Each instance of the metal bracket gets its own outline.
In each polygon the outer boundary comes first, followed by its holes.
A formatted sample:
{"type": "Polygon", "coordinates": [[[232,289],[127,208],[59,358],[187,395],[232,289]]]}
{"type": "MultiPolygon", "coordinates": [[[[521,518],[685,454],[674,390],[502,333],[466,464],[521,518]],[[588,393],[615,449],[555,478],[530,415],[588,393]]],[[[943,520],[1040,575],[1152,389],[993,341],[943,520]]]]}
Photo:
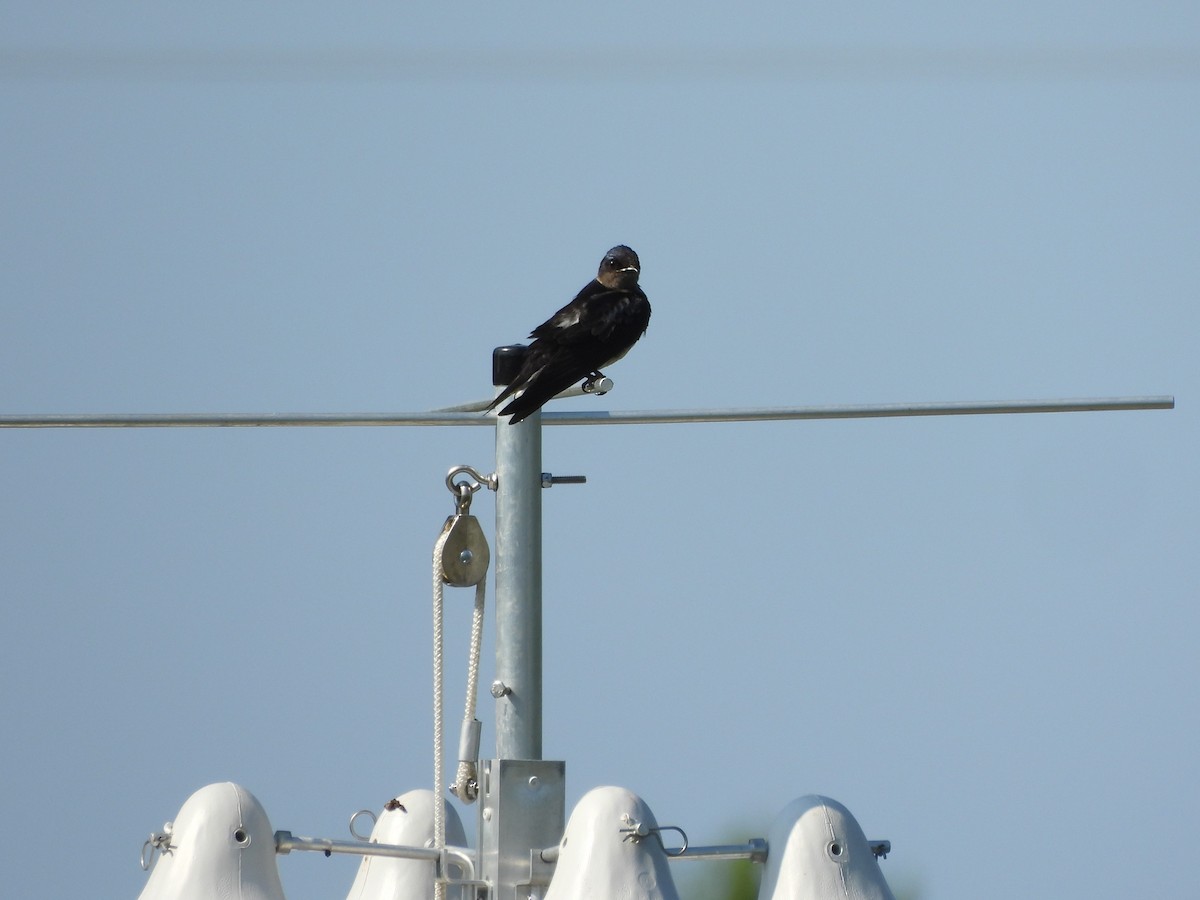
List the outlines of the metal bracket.
{"type": "Polygon", "coordinates": [[[565,763],[558,761],[497,759],[481,761],[481,783],[479,813],[480,878],[493,884],[493,898],[542,896],[553,872],[553,861],[541,855],[541,848],[554,845],[561,839],[565,824],[565,763]]]}

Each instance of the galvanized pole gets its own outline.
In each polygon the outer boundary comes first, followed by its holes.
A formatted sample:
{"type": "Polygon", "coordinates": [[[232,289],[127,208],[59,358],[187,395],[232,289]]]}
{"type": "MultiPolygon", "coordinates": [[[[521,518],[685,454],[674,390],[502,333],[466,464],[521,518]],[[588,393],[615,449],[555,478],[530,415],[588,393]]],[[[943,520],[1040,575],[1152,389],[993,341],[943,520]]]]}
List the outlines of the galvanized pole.
{"type": "Polygon", "coordinates": [[[515,426],[502,418],[496,424],[496,684],[492,687],[496,700],[496,756],[501,759],[536,760],[542,759],[542,653],[541,412],[537,412],[515,426]]]}
{"type": "MultiPolygon", "coordinates": [[[[496,420],[496,682],[492,688],[496,701],[496,755],[498,759],[538,760],[542,759],[542,606],[541,457],[542,419],[540,410],[516,425],[503,418],[496,420]]],[[[497,386],[511,383],[524,358],[524,346],[498,347],[493,355],[493,381],[497,386]]]]}
{"type": "MultiPolygon", "coordinates": [[[[540,410],[514,426],[507,418],[496,419],[496,679],[491,690],[496,699],[496,759],[480,761],[479,849],[481,877],[492,886],[492,897],[511,898],[541,897],[548,885],[552,866],[535,863],[536,849],[558,843],[565,825],[565,762],[542,760],[542,539],[541,518],[542,460],[541,456],[542,416],[540,410]]],[[[498,347],[493,356],[493,382],[498,385],[511,383],[524,358],[525,347],[498,347]]]]}

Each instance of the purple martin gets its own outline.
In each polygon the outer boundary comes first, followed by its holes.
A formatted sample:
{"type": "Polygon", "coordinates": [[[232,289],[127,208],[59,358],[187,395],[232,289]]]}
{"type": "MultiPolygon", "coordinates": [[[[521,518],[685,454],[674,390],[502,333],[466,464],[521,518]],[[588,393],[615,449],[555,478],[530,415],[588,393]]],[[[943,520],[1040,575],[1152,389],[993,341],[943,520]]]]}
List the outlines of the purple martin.
{"type": "Polygon", "coordinates": [[[640,264],[637,254],[628,246],[620,245],[609,250],[601,261],[596,278],[584,287],[573,300],[529,334],[535,340],[529,347],[519,373],[487,408],[494,409],[520,390],[519,395],[500,410],[499,416],[511,416],[510,422],[516,424],[539,409],[549,400],[578,381],[593,382],[604,376],[600,369],[622,358],[647,329],[652,310],[646,295],[639,286],[640,264]]]}

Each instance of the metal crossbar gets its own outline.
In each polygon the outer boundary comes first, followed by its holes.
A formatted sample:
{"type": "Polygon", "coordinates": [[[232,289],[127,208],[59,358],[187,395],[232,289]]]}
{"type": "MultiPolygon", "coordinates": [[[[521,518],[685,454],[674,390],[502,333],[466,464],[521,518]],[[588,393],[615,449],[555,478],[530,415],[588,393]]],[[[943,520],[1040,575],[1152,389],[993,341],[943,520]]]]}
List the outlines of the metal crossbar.
{"type": "MultiPolygon", "coordinates": [[[[927,416],[1010,414],[1170,409],[1174,408],[1173,396],[967,402],[876,404],[872,405],[686,409],[630,411],[542,411],[541,418],[543,426],[734,422],[927,416]]],[[[133,428],[156,427],[313,427],[336,426],[494,426],[497,418],[472,411],[433,411],[416,413],[296,413],[29,414],[0,416],[0,428],[133,428]]]]}

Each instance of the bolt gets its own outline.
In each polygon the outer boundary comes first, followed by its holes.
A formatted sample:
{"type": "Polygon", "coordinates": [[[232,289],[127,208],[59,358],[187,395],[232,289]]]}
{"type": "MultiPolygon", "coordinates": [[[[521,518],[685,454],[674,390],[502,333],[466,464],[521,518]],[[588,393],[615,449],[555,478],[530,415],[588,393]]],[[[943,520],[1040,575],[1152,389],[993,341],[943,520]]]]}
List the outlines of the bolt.
{"type": "Polygon", "coordinates": [[[459,561],[465,565],[470,564],[473,558],[473,553],[468,549],[463,549],[459,555],[459,561]]]}
{"type": "Polygon", "coordinates": [[[495,699],[499,699],[511,693],[511,689],[502,681],[498,679],[491,684],[491,694],[495,699]]]}
{"type": "Polygon", "coordinates": [[[540,783],[538,776],[534,775],[536,776],[531,776],[528,780],[528,785],[531,790],[535,790],[539,787],[540,783]]]}

